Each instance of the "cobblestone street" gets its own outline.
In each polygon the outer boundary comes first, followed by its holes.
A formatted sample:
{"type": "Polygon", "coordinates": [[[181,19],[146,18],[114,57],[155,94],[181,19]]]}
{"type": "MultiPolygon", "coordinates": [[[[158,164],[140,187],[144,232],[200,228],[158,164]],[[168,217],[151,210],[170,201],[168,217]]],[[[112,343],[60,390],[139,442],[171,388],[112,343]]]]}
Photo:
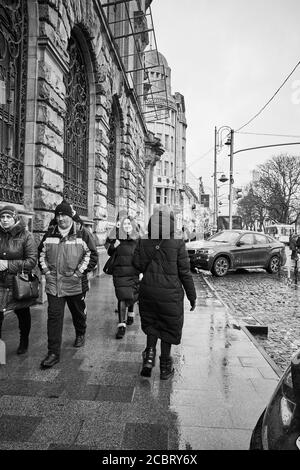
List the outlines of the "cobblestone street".
{"type": "Polygon", "coordinates": [[[262,325],[268,326],[268,337],[255,336],[255,338],[279,368],[283,371],[288,364],[293,353],[300,348],[300,312],[299,305],[300,287],[294,285],[285,272],[280,275],[271,275],[262,270],[228,273],[224,278],[216,278],[206,271],[202,273],[205,278],[229,307],[232,315],[237,321],[241,320],[247,323],[251,323],[251,319],[255,320],[262,325]]]}

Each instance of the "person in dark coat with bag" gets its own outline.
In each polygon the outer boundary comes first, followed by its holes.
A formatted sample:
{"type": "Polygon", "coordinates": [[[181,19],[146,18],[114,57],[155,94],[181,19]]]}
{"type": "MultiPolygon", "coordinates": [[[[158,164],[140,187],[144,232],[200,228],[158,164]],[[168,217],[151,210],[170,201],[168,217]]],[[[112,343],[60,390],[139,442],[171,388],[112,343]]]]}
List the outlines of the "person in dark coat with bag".
{"type": "Polygon", "coordinates": [[[17,350],[17,354],[24,354],[28,350],[29,340],[29,335],[31,327],[31,316],[29,307],[35,303],[36,299],[15,300],[13,292],[13,279],[16,274],[23,272],[27,274],[36,266],[38,254],[36,244],[33,235],[27,229],[23,219],[19,216],[15,207],[11,205],[6,205],[0,211],[0,339],[4,313],[9,310],[13,310],[16,314],[18,319],[20,334],[20,342],[17,350]]]}
{"type": "Polygon", "coordinates": [[[190,267],[189,259],[183,238],[178,239],[174,238],[174,217],[172,212],[157,211],[151,216],[148,226],[148,235],[140,240],[134,253],[133,264],[143,275],[140,285],[139,300],[139,308],[142,330],[147,336],[147,343],[142,355],[143,361],[141,376],[150,377],[155,362],[157,338],[161,340],[160,377],[163,381],[169,378],[174,374],[173,360],[170,354],[172,344],[180,345],[184,318],[184,290],[191,304],[191,310],[194,310],[196,303],[196,293],[190,267]]]}
{"type": "Polygon", "coordinates": [[[126,214],[119,220],[117,233],[115,239],[110,238],[108,246],[108,253],[111,257],[116,251],[116,256],[113,267],[113,280],[116,296],[118,300],[118,315],[119,321],[116,335],[116,339],[122,339],[125,334],[127,325],[131,325],[134,320],[134,304],[138,299],[139,273],[132,263],[133,254],[139,237],[139,233],[134,219],[126,214]]]}

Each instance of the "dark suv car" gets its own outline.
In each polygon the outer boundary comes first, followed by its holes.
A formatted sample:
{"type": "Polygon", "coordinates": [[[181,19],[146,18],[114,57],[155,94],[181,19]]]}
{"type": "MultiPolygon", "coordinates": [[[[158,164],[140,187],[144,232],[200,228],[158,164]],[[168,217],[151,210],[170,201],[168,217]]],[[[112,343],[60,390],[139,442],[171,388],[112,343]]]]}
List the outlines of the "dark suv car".
{"type": "Polygon", "coordinates": [[[225,230],[217,233],[206,240],[198,240],[186,243],[186,247],[190,258],[191,270],[198,268],[211,271],[215,276],[225,276],[229,270],[234,270],[242,268],[249,268],[260,267],[265,269],[270,273],[274,273],[278,272],[279,267],[284,265],[286,261],[285,245],[270,236],[259,232],[240,230],[225,230]]]}

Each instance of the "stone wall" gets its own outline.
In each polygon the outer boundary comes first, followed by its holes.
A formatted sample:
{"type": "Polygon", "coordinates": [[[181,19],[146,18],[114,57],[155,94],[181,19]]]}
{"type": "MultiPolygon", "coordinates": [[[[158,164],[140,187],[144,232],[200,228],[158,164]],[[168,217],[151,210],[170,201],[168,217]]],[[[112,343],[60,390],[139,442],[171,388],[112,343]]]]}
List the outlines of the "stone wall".
{"type": "MultiPolygon", "coordinates": [[[[88,215],[82,219],[93,228],[98,244],[102,245],[106,237],[107,219],[107,163],[109,147],[109,120],[114,101],[117,105],[120,121],[120,133],[119,152],[116,156],[119,169],[119,180],[117,184],[119,188],[119,207],[126,207],[133,213],[139,208],[144,206],[144,186],[145,180],[144,157],[144,142],[147,133],[132,94],[127,85],[126,77],[112,43],[105,21],[100,9],[96,9],[96,2],[81,0],[51,0],[36,3],[34,19],[32,10],[30,21],[37,25],[36,42],[38,64],[36,78],[36,127],[35,154],[31,156],[34,167],[34,187],[33,208],[35,213],[34,222],[34,231],[41,236],[46,229],[52,217],[55,206],[62,200],[63,188],[64,121],[66,112],[64,78],[69,66],[67,48],[72,32],[79,41],[83,51],[89,82],[90,98],[89,152],[88,215]]],[[[33,88],[28,99],[32,99],[34,92],[33,88]]]]}

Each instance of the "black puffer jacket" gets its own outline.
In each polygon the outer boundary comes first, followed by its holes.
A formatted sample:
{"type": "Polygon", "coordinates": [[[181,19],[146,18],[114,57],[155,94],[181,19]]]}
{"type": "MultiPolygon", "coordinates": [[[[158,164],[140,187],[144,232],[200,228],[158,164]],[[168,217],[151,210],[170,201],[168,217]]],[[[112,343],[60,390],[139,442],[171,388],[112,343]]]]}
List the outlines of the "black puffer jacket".
{"type": "Polygon", "coordinates": [[[173,344],[180,344],[184,317],[183,299],[184,301],[184,290],[190,302],[196,299],[196,293],[191,273],[189,260],[183,239],[174,239],[174,218],[168,214],[157,212],[151,217],[148,228],[148,237],[140,240],[134,253],[133,264],[138,270],[144,274],[140,285],[139,302],[142,329],[146,335],[152,334],[164,341],[173,344]],[[152,234],[159,238],[151,239],[152,234]]]}
{"type": "Polygon", "coordinates": [[[132,265],[133,254],[137,244],[137,239],[128,238],[124,240],[120,239],[120,243],[115,249],[113,245],[115,241],[112,242],[108,248],[108,254],[111,256],[116,250],[116,257],[113,269],[113,279],[117,300],[128,300],[136,302],[138,297],[139,277],[139,271],[132,265]]]}
{"type": "Polygon", "coordinates": [[[27,230],[23,220],[21,219],[12,227],[8,230],[3,229],[0,224],[0,259],[4,260],[8,260],[8,269],[0,272],[0,311],[10,310],[14,310],[26,307],[35,303],[35,300],[29,299],[31,300],[18,301],[14,300],[12,289],[13,277],[16,273],[21,272],[24,266],[24,272],[28,273],[36,266],[38,253],[37,252],[37,246],[33,237],[32,233],[27,230]]]}

